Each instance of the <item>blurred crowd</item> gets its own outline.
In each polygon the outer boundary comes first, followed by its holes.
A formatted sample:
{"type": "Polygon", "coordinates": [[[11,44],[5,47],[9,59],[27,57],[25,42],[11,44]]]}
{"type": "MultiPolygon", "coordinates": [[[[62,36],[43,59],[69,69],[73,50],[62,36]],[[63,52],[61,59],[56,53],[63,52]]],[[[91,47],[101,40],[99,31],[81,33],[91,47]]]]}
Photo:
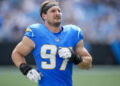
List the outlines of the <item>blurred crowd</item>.
{"type": "MultiPolygon", "coordinates": [[[[84,38],[87,42],[91,43],[110,44],[114,41],[117,40],[120,42],[120,1],[118,0],[58,0],[56,1],[60,1],[60,5],[63,13],[63,18],[62,23],[63,25],[70,24],[74,24],[80,27],[83,31],[84,38]]],[[[25,32],[25,30],[30,24],[37,23],[41,23],[42,21],[42,20],[39,15],[39,11],[40,5],[44,0],[0,0],[0,42],[17,42],[21,39],[25,32]]]]}

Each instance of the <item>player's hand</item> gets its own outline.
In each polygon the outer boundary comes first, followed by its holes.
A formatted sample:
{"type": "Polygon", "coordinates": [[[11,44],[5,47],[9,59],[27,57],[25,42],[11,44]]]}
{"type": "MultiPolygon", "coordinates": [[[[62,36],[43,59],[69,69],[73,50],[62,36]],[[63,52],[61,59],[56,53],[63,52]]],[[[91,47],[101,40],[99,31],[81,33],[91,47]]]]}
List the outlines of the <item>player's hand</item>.
{"type": "Polygon", "coordinates": [[[76,53],[69,48],[61,48],[58,52],[58,53],[61,58],[68,59],[76,65],[83,61],[83,60],[79,55],[75,54],[76,53]]]}
{"type": "Polygon", "coordinates": [[[41,75],[37,70],[33,69],[29,70],[26,76],[29,77],[27,78],[34,82],[38,82],[36,81],[41,80],[41,75]]]}
{"type": "Polygon", "coordinates": [[[72,55],[72,54],[69,48],[62,48],[60,49],[59,49],[58,53],[60,57],[66,59],[70,59],[72,55]]]}
{"type": "Polygon", "coordinates": [[[20,68],[19,68],[22,73],[28,77],[28,79],[29,79],[34,82],[38,82],[36,81],[41,80],[42,74],[36,70],[32,68],[32,67],[25,63],[21,63],[23,64],[20,64],[20,68]]]}

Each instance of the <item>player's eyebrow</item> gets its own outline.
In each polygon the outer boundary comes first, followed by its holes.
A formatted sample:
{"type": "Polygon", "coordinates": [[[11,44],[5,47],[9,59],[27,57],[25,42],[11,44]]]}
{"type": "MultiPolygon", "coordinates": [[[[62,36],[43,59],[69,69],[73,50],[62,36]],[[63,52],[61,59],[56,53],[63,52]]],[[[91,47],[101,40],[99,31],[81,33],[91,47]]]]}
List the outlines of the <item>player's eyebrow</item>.
{"type": "Polygon", "coordinates": [[[59,8],[54,8],[49,11],[56,11],[56,10],[60,12],[61,12],[61,9],[59,8]]]}

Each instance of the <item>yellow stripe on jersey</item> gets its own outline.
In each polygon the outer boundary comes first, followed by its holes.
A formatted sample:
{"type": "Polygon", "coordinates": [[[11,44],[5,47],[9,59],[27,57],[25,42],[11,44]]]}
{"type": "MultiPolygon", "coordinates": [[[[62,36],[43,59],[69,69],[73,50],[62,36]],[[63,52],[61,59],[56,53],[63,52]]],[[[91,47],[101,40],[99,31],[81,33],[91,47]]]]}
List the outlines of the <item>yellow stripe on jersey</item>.
{"type": "Polygon", "coordinates": [[[30,28],[28,28],[24,31],[26,32],[28,31],[32,32],[30,28]]]}
{"type": "Polygon", "coordinates": [[[81,28],[79,28],[78,30],[80,33],[81,29],[81,28]]]}

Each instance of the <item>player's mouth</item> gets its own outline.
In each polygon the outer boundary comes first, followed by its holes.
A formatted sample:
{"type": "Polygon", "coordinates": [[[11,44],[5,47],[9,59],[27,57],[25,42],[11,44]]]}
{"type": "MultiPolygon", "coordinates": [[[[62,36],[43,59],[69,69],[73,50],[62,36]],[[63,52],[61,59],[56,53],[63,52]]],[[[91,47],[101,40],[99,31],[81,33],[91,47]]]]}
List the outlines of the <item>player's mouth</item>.
{"type": "Polygon", "coordinates": [[[58,19],[57,20],[61,19],[61,16],[55,16],[54,19],[58,19]]]}
{"type": "Polygon", "coordinates": [[[62,18],[55,18],[53,19],[59,20],[62,18]]]}

